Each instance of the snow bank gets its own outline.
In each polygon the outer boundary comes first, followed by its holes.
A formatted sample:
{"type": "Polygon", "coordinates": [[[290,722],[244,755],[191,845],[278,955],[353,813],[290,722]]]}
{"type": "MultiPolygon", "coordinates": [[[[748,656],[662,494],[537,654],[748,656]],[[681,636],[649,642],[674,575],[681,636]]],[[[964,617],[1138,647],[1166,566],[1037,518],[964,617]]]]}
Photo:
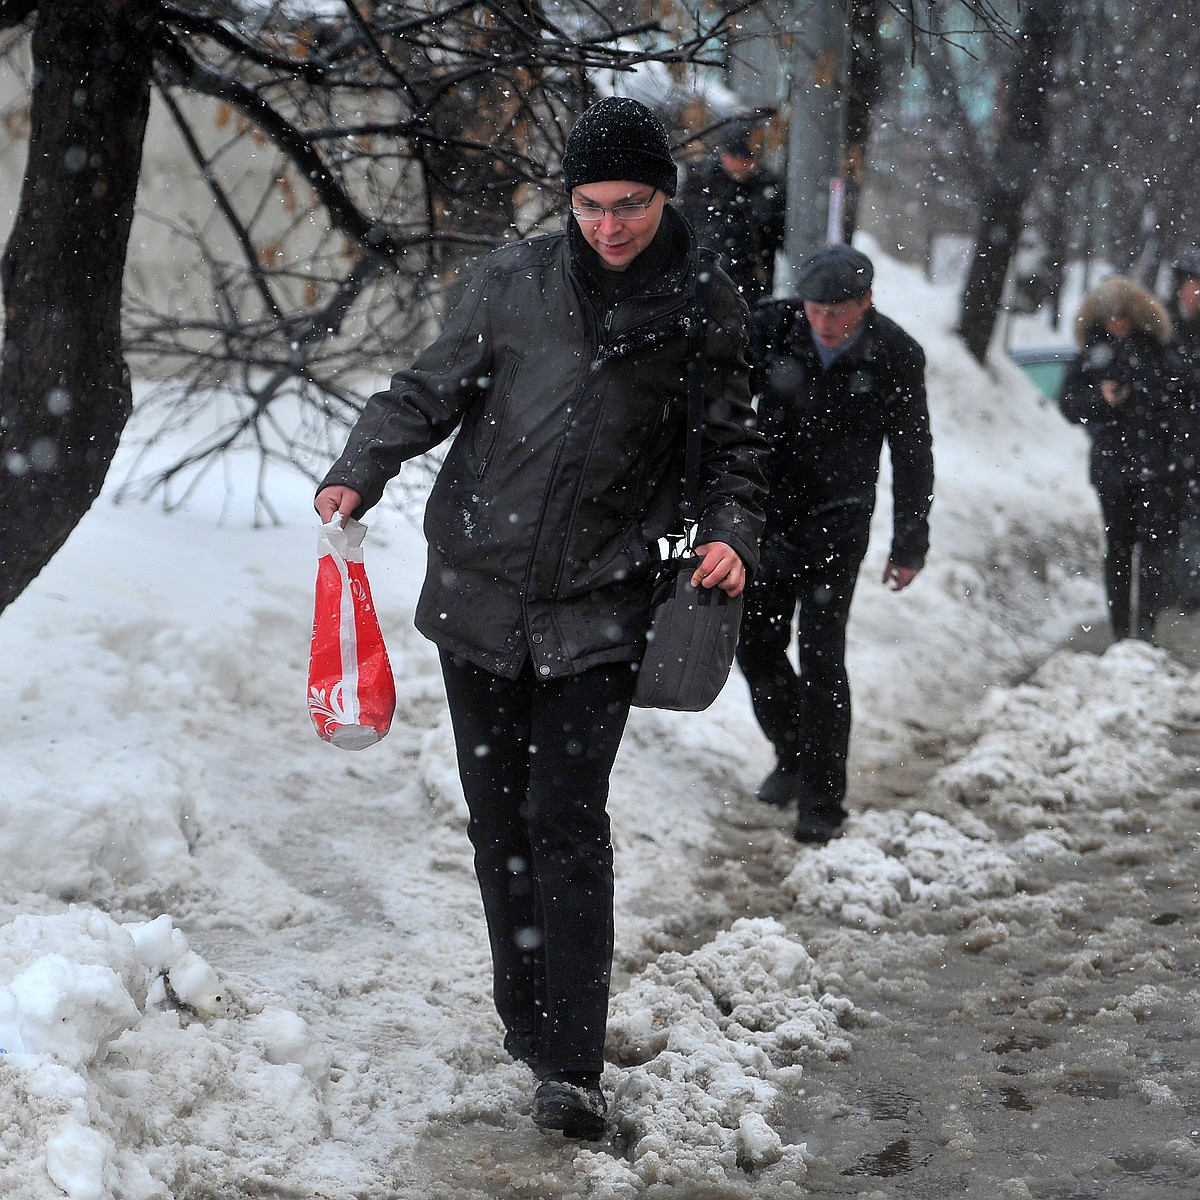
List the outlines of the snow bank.
{"type": "Polygon", "coordinates": [[[20,1150],[0,1160],[0,1191],[14,1197],[62,1194],[73,1200],[96,1200],[121,1194],[161,1198],[182,1194],[177,1187],[197,1166],[201,1175],[220,1165],[213,1179],[265,1179],[296,1164],[243,1163],[231,1168],[226,1114],[237,1105],[242,1138],[274,1138],[273,1130],[288,1130],[314,1145],[328,1132],[320,1098],[329,1074],[324,1052],[297,1014],[280,1009],[252,1012],[226,994],[214,970],[193,951],[169,917],[121,925],[94,909],[73,906],[60,915],[19,917],[0,930],[0,1105],[10,1120],[5,1142],[20,1150]]]}

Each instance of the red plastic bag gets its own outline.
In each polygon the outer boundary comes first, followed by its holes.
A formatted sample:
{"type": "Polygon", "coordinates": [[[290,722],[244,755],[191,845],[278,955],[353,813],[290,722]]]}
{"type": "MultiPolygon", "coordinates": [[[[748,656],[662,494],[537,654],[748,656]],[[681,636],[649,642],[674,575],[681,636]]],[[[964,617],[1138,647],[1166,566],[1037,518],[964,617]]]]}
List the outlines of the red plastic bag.
{"type": "Polygon", "coordinates": [[[318,570],[308,688],[309,712],[319,736],[340,748],[357,751],[377,742],[387,733],[396,707],[395,683],[363,564],[362,543],[368,527],[355,520],[337,518],[320,528],[318,540],[318,570]]]}

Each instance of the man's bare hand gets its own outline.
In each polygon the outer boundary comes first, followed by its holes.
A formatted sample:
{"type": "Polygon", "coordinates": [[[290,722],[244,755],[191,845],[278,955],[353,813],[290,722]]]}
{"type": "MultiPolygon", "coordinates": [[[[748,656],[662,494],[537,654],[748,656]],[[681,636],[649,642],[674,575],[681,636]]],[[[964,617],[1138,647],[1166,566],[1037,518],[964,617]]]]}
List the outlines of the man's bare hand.
{"type": "Polygon", "coordinates": [[[341,514],[345,520],[362,505],[362,496],[356,491],[348,487],[337,485],[323,489],[315,498],[314,506],[321,518],[323,524],[328,524],[336,514],[341,514]]]}
{"type": "Polygon", "coordinates": [[[1124,403],[1129,398],[1130,390],[1129,385],[1120,385],[1112,380],[1101,380],[1100,385],[1101,393],[1106,403],[1110,406],[1116,407],[1124,403]]]}
{"type": "Polygon", "coordinates": [[[731,597],[736,597],[743,591],[746,580],[745,568],[740,557],[727,543],[713,542],[695,546],[695,552],[703,560],[692,576],[691,582],[693,586],[703,586],[707,588],[718,586],[731,597]]]}
{"type": "Polygon", "coordinates": [[[906,568],[889,560],[883,574],[882,582],[894,591],[900,591],[907,587],[919,573],[920,568],[906,568]]]}

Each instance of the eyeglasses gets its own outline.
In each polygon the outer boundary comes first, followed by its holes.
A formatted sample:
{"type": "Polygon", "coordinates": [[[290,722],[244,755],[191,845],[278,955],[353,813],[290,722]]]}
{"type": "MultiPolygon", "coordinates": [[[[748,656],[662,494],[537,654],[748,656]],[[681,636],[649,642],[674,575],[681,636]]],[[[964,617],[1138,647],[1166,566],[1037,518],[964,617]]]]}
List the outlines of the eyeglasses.
{"type": "Polygon", "coordinates": [[[646,218],[654,202],[657,188],[648,201],[640,203],[623,203],[610,208],[590,203],[572,204],[569,209],[576,219],[584,223],[599,223],[606,213],[610,213],[618,220],[624,222],[636,222],[646,218]]]}

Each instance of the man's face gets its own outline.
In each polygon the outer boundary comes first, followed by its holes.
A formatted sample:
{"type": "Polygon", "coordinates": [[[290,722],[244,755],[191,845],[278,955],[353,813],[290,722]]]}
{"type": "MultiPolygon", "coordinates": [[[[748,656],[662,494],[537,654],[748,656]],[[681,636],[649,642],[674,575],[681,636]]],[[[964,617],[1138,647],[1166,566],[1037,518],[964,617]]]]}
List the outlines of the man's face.
{"type": "Polygon", "coordinates": [[[1200,312],[1200,278],[1193,276],[1188,276],[1181,282],[1177,291],[1177,299],[1180,312],[1186,317],[1192,317],[1200,312]]]}
{"type": "Polygon", "coordinates": [[[864,296],[834,303],[824,303],[812,301],[804,301],[804,310],[813,331],[821,345],[828,349],[837,349],[844,345],[857,333],[872,302],[872,292],[868,291],[864,296]]]}
{"type": "Polygon", "coordinates": [[[741,182],[753,175],[757,167],[757,159],[752,156],[745,156],[722,152],[721,157],[722,167],[727,175],[737,182],[741,182]]]}
{"type": "Polygon", "coordinates": [[[576,219],[583,237],[610,270],[623,271],[652,241],[661,223],[666,197],[661,191],[644,184],[627,181],[614,181],[582,185],[571,191],[572,207],[595,206],[606,210],[599,221],[576,219]],[[620,219],[610,210],[621,205],[639,205],[649,203],[644,215],[634,219],[620,219]]]}

